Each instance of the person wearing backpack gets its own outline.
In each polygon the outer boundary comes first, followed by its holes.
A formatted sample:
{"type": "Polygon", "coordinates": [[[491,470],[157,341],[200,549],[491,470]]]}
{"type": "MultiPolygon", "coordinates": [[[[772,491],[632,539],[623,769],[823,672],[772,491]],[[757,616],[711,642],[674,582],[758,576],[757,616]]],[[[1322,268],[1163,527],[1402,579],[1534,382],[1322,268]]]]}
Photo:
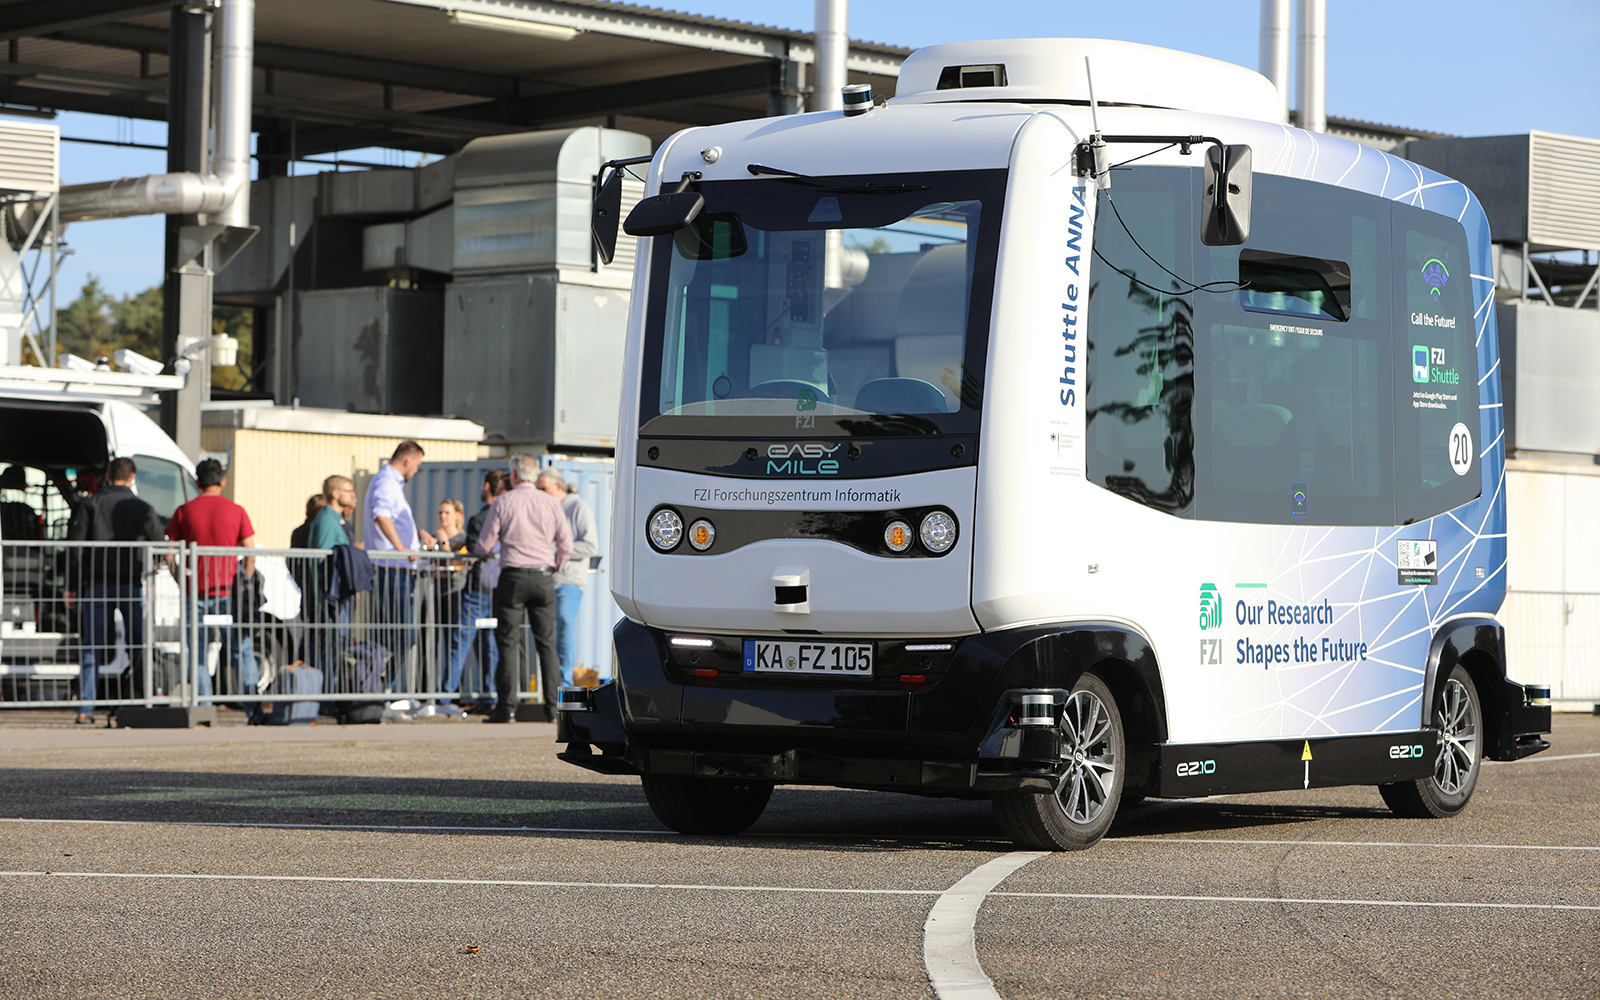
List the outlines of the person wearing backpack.
{"type": "MultiPolygon", "coordinates": [[[[114,655],[113,613],[121,614],[124,625],[124,642],[133,660],[143,645],[142,581],[149,562],[135,550],[119,549],[111,550],[76,550],[79,557],[69,562],[69,586],[63,594],[69,611],[78,604],[82,638],[80,681],[80,704],[75,724],[92,724],[99,666],[114,655]]],[[[159,516],[152,506],[134,494],[137,466],[128,456],[112,458],[106,472],[107,485],[81,501],[71,516],[67,539],[77,541],[160,541],[165,538],[159,516]]],[[[135,679],[142,679],[141,665],[135,662],[132,668],[135,679]]]]}

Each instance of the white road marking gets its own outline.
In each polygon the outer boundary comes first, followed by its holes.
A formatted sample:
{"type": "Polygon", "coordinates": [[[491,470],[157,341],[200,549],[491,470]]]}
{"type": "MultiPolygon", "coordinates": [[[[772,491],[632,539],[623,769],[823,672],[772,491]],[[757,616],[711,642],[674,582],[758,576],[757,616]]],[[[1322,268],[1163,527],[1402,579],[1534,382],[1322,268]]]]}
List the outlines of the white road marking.
{"type": "Polygon", "coordinates": [[[1449,908],[1600,912],[1600,905],[1477,902],[1143,894],[1112,894],[992,891],[992,887],[1023,865],[1045,854],[1041,852],[1018,852],[1001,857],[975,870],[948,890],[875,888],[524,880],[237,874],[111,872],[97,871],[0,871],[0,878],[99,879],[192,882],[271,882],[284,883],[638,890],[827,895],[939,897],[925,926],[924,957],[932,980],[935,975],[935,956],[941,969],[934,985],[942,1000],[958,997],[969,1000],[996,996],[973,955],[968,963],[960,963],[947,948],[936,956],[930,955],[930,935],[970,952],[973,948],[971,917],[986,896],[1025,899],[1050,899],[1360,906],[1394,908],[1449,908]],[[947,988],[981,988],[989,992],[947,992],[947,988]],[[934,929],[934,915],[941,916],[939,931],[934,929]]]}
{"type": "Polygon", "coordinates": [[[313,830],[348,830],[414,832],[434,832],[443,831],[489,833],[631,834],[670,837],[678,836],[677,832],[647,829],[566,828],[517,826],[398,825],[343,823],[283,823],[220,821],[170,821],[11,817],[0,817],[0,823],[63,824],[96,825],[313,830]]]}
{"type": "Polygon", "coordinates": [[[1541,910],[1600,912],[1599,905],[1433,901],[1254,897],[1144,894],[1116,894],[996,892],[992,896],[999,897],[1125,901],[1208,902],[1274,904],[1358,906],[1400,908],[1404,907],[1541,910]]]}
{"type": "Polygon", "coordinates": [[[0,871],[0,878],[93,878],[166,881],[268,882],[451,886],[517,887],[584,889],[712,891],[766,893],[931,896],[940,895],[940,889],[841,888],[781,886],[648,883],[627,883],[539,880],[422,878],[288,875],[67,871],[0,871]]]}
{"type": "Polygon", "coordinates": [[[1267,846],[1302,846],[1419,848],[1464,850],[1600,851],[1600,846],[1501,844],[1467,844],[1396,842],[1382,842],[1221,839],[1217,838],[1193,838],[1121,837],[1104,840],[1105,844],[1136,843],[1163,844],[1193,844],[1267,846]]]}
{"type": "Polygon", "coordinates": [[[925,966],[932,986],[940,1000],[1000,1000],[978,961],[975,946],[975,921],[983,899],[1007,877],[1028,863],[1045,856],[1048,852],[1012,852],[979,866],[940,895],[925,921],[923,949],[925,966]]]}

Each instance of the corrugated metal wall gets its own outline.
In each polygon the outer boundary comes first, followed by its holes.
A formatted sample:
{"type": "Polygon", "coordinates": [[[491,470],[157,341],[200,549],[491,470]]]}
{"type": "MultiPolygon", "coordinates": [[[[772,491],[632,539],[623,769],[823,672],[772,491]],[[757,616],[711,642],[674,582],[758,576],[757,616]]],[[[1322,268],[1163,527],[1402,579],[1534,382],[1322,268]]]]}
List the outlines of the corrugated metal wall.
{"type": "MultiPolygon", "coordinates": [[[[245,508],[256,531],[257,545],[268,547],[287,547],[292,530],[303,522],[307,497],[321,491],[322,482],[329,474],[356,477],[359,470],[374,472],[387,460],[401,439],[394,438],[215,427],[202,427],[202,450],[228,454],[228,482],[225,494],[245,508]]],[[[478,453],[476,442],[421,440],[428,458],[451,462],[473,461],[478,453]]]]}
{"type": "MultiPolygon", "coordinates": [[[[603,678],[612,675],[612,629],[623,616],[610,593],[611,526],[614,461],[609,458],[574,457],[541,455],[541,466],[556,466],[594,511],[599,539],[600,568],[591,573],[580,608],[576,654],[578,665],[596,669],[603,678]]],[[[438,502],[446,498],[460,499],[469,517],[479,509],[481,484],[487,469],[507,470],[507,461],[435,462],[426,460],[407,487],[408,498],[420,524],[436,528],[438,502]]]]}

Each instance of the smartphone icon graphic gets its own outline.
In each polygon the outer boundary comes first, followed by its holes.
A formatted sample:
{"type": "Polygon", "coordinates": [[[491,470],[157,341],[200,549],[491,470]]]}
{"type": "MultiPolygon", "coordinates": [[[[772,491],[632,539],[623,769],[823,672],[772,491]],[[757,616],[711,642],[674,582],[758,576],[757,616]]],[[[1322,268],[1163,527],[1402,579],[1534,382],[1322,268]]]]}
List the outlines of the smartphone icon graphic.
{"type": "Polygon", "coordinates": [[[1427,384],[1430,380],[1430,349],[1424,345],[1416,345],[1412,347],[1413,361],[1413,377],[1415,382],[1427,384]]]}

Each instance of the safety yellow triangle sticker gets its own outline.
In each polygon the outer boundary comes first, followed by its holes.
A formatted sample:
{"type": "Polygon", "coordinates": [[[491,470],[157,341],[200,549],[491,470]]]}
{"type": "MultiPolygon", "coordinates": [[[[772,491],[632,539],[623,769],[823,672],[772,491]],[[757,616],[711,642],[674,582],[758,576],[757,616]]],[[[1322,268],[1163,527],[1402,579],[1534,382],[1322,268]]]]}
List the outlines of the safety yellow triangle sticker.
{"type": "Polygon", "coordinates": [[[1304,745],[1303,753],[1301,759],[1304,761],[1310,761],[1313,759],[1308,740],[1304,745]]]}

